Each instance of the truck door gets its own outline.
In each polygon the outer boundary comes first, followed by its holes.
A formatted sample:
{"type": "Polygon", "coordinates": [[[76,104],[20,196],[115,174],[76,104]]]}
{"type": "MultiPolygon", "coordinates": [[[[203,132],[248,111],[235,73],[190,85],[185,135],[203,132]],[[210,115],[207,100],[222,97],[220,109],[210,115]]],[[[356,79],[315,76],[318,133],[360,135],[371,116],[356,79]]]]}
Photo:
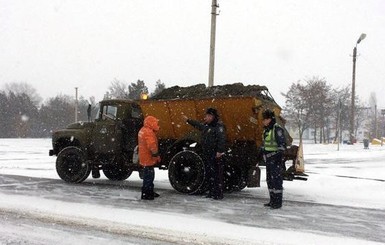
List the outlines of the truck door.
{"type": "Polygon", "coordinates": [[[141,109],[139,105],[135,103],[132,103],[130,107],[127,111],[125,119],[123,120],[124,128],[123,136],[123,140],[125,147],[125,149],[129,151],[133,151],[133,150],[138,143],[138,133],[141,128],[143,125],[143,115],[141,109]]]}
{"type": "Polygon", "coordinates": [[[117,126],[117,112],[118,110],[117,105],[103,105],[101,106],[98,118],[95,122],[94,135],[93,133],[94,138],[93,140],[95,152],[96,154],[101,153],[110,153],[112,154],[119,150],[119,137],[120,131],[117,126]]]}

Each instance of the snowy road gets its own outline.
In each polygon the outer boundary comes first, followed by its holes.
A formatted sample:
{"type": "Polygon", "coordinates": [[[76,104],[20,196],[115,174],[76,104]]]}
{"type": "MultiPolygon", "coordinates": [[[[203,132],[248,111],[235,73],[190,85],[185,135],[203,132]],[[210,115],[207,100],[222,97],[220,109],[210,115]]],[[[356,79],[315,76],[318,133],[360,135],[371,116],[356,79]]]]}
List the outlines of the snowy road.
{"type": "MultiPolygon", "coordinates": [[[[101,180],[74,185],[67,184],[60,180],[44,179],[18,176],[0,175],[1,194],[18,195],[63,201],[76,204],[89,203],[111,208],[142,210],[146,212],[149,208],[154,212],[169,212],[192,215],[202,218],[240,225],[272,229],[297,230],[319,233],[326,233],[332,236],[343,236],[385,243],[383,233],[385,229],[385,214],[383,210],[370,209],[292,201],[286,201],[284,209],[273,212],[261,206],[265,199],[256,197],[250,193],[244,192],[227,194],[225,202],[209,201],[203,197],[181,195],[170,189],[157,189],[163,195],[159,198],[168,200],[164,202],[143,203],[138,197],[140,190],[140,181],[122,183],[112,183],[106,180],[101,180]]],[[[77,231],[78,235],[85,235],[86,232],[77,231]]]]}
{"type": "Polygon", "coordinates": [[[95,245],[116,244],[118,245],[143,244],[153,245],[158,244],[162,245],[170,243],[159,240],[153,240],[149,239],[144,236],[134,236],[126,233],[112,232],[101,229],[96,229],[94,226],[90,232],[90,226],[71,223],[58,222],[58,219],[50,219],[29,215],[25,213],[12,212],[0,210],[0,220],[2,220],[0,232],[0,244],[9,244],[16,245],[20,244],[37,245],[68,244],[68,245],[79,244],[91,244],[95,245]]]}
{"type": "Polygon", "coordinates": [[[167,171],[157,171],[155,186],[161,196],[153,202],[140,201],[140,191],[141,181],[135,173],[125,182],[113,182],[103,178],[95,180],[90,178],[82,184],[68,184],[57,178],[54,168],[54,158],[47,157],[44,145],[50,143],[46,140],[41,140],[42,146],[20,140],[16,141],[10,140],[6,143],[0,142],[0,215],[1,221],[0,244],[105,244],[106,239],[114,244],[184,244],[188,243],[205,244],[263,244],[267,243],[278,244],[340,244],[385,243],[385,197],[385,163],[385,150],[378,147],[369,151],[362,151],[361,147],[347,148],[340,152],[330,152],[332,146],[308,146],[307,169],[311,173],[309,181],[285,182],[284,207],[280,210],[268,210],[261,205],[267,201],[266,188],[246,189],[240,192],[228,193],[223,201],[208,200],[201,196],[190,196],[181,194],[172,189],[167,179],[167,171]]]}

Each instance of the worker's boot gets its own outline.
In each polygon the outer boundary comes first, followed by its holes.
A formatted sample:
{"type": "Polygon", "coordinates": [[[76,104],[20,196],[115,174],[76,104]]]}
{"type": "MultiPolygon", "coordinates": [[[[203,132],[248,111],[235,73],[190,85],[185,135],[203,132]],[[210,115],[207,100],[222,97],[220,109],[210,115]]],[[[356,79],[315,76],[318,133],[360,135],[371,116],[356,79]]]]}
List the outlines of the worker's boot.
{"type": "Polygon", "coordinates": [[[144,200],[154,200],[154,193],[146,192],[147,191],[143,192],[142,190],[141,199],[144,200]]]}
{"type": "Polygon", "coordinates": [[[264,204],[265,207],[270,207],[272,202],[272,192],[269,192],[269,198],[270,196],[269,202],[264,204]]]}
{"type": "Polygon", "coordinates": [[[278,209],[282,207],[282,193],[273,193],[273,197],[274,197],[270,207],[272,209],[278,209]]]}

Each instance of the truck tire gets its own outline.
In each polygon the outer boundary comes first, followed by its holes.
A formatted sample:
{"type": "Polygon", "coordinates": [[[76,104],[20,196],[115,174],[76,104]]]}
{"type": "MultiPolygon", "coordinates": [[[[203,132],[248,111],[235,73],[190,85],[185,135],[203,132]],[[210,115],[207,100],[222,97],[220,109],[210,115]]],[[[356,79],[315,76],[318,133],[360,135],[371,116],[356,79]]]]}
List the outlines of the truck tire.
{"type": "Polygon", "coordinates": [[[91,170],[90,166],[85,159],[83,151],[77,147],[70,146],[61,150],[58,155],[56,162],[56,170],[60,178],[67,182],[74,183],[80,183],[84,181],[89,175],[91,170]]]}
{"type": "Polygon", "coordinates": [[[106,177],[110,180],[115,181],[122,181],[127,179],[132,173],[133,172],[128,166],[116,164],[109,164],[103,166],[103,172],[106,177]]]}
{"type": "Polygon", "coordinates": [[[205,182],[205,170],[204,163],[202,159],[196,152],[188,150],[180,152],[173,156],[173,157],[170,161],[168,172],[169,178],[170,183],[174,189],[182,193],[193,194],[199,194],[203,192],[207,189],[205,182]]]}
{"type": "Polygon", "coordinates": [[[116,156],[107,161],[102,167],[104,175],[110,180],[115,181],[121,181],[125,180],[131,175],[133,171],[127,163],[130,161],[127,155],[123,154],[119,156],[116,156]]]}
{"type": "Polygon", "coordinates": [[[247,186],[247,177],[244,171],[242,171],[242,168],[233,164],[225,164],[224,169],[224,189],[226,192],[239,191],[243,189],[247,186]]]}

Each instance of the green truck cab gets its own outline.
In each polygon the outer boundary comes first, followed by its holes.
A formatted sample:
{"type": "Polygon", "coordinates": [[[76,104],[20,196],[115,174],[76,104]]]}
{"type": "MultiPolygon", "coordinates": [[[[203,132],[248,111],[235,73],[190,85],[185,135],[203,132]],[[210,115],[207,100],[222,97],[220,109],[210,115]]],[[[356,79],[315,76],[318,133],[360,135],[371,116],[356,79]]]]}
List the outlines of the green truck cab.
{"type": "Polygon", "coordinates": [[[49,155],[57,155],[56,168],[58,175],[64,180],[68,182],[79,183],[85,180],[93,170],[93,177],[98,177],[98,171],[102,170],[104,174],[108,179],[115,180],[125,180],[131,175],[132,171],[140,169],[138,164],[134,164],[132,160],[134,149],[137,144],[137,134],[142,126],[143,120],[143,115],[138,104],[133,101],[127,100],[105,100],[100,103],[100,107],[94,122],[79,122],[68,125],[65,129],[55,131],[52,135],[52,139],[53,149],[49,151],[49,155]]]}

